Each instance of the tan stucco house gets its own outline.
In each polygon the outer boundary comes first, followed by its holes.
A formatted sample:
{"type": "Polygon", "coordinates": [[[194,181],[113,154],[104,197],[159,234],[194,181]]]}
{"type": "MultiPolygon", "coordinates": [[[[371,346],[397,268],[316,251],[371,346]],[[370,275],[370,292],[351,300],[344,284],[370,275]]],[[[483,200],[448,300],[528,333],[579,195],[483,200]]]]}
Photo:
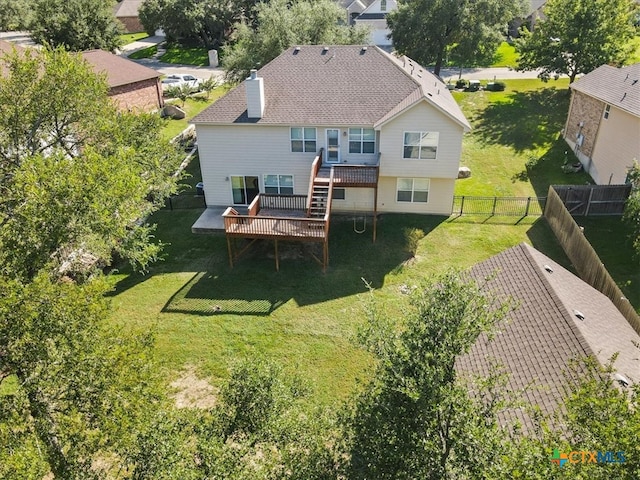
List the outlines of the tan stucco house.
{"type": "Polygon", "coordinates": [[[568,144],[572,148],[586,170],[597,184],[625,184],[628,170],[633,164],[634,159],[640,161],[640,63],[620,68],[604,65],[578,79],[571,86],[571,101],[563,136],[568,144]]]}

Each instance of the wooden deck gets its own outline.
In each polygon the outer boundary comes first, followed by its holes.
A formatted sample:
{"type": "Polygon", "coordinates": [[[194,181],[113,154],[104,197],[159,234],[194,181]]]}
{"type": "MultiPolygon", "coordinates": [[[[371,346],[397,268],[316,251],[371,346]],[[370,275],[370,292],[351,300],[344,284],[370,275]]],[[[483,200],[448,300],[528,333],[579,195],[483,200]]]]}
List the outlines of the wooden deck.
{"type": "Polygon", "coordinates": [[[246,215],[239,214],[234,208],[230,207],[223,213],[224,227],[227,239],[230,265],[257,239],[268,239],[274,241],[275,251],[276,269],[279,270],[278,247],[278,240],[314,242],[322,243],[323,249],[322,259],[315,258],[325,270],[328,264],[328,244],[332,191],[333,187],[358,187],[373,188],[375,192],[374,205],[374,242],[375,235],[378,174],[379,170],[377,165],[342,165],[322,166],[322,149],[311,166],[309,195],[285,195],[259,194],[250,204],[246,215]],[[235,247],[236,238],[252,239],[251,243],[238,252],[235,247]],[[323,204],[326,208],[326,213],[317,206],[317,193],[324,188],[323,204]]]}

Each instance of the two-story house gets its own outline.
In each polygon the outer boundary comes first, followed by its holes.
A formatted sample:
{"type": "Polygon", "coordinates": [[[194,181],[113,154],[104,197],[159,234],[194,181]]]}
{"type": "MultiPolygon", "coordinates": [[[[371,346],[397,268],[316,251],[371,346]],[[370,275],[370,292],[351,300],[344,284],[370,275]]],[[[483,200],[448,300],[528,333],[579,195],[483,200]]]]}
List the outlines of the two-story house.
{"type": "Polygon", "coordinates": [[[635,160],[640,161],[640,63],[620,68],[604,65],[583,76],[570,85],[572,96],[563,136],[567,143],[573,150],[585,169],[597,184],[604,185],[625,183],[628,171],[635,160]]]}
{"type": "Polygon", "coordinates": [[[435,76],[407,57],[395,57],[374,46],[318,46],[306,45],[288,49],[194,118],[197,135],[205,197],[207,206],[249,207],[258,195],[300,196],[308,217],[321,218],[332,211],[401,212],[447,215],[451,214],[454,186],[458,173],[463,134],[471,127],[446,86],[435,76]],[[317,194],[329,180],[330,172],[332,176],[331,194],[325,210],[315,208],[317,194]]]}
{"type": "Polygon", "coordinates": [[[370,43],[377,45],[386,49],[390,49],[392,45],[391,32],[387,24],[386,18],[389,12],[397,9],[397,4],[396,0],[374,0],[371,4],[358,15],[354,20],[355,25],[364,25],[370,27],[370,43]]]}

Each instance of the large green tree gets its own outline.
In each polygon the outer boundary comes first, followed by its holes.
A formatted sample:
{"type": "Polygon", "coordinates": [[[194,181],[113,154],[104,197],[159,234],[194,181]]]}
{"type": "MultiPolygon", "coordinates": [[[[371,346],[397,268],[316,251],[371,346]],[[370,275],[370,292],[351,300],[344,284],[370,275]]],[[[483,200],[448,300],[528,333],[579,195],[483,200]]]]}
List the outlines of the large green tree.
{"type": "Polygon", "coordinates": [[[0,475],[4,478],[42,478],[50,469],[57,478],[98,478],[102,469],[118,462],[132,444],[146,408],[159,404],[159,397],[148,369],[149,338],[127,334],[109,320],[105,294],[111,286],[101,278],[101,268],[111,263],[114,253],[143,268],[157,256],[160,247],[152,242],[152,230],[144,219],[163,203],[163,197],[176,189],[172,173],[181,159],[176,149],[160,138],[158,117],[118,112],[108,96],[105,78],[97,77],[81,57],[60,48],[14,52],[1,60],[6,67],[0,80],[0,387],[14,394],[3,398],[0,420],[0,443],[16,447],[2,453],[0,475]]]}
{"type": "Polygon", "coordinates": [[[119,36],[123,31],[122,25],[116,20],[113,10],[113,2],[106,0],[34,0],[34,16],[31,34],[36,42],[53,46],[62,46],[68,50],[77,51],[99,49],[114,51],[121,43],[119,36]]]}
{"type": "Polygon", "coordinates": [[[152,33],[158,29],[162,29],[169,41],[209,48],[218,48],[225,42],[235,23],[250,16],[255,2],[248,0],[238,2],[226,0],[146,0],[140,5],[139,14],[141,21],[148,33],[152,33]]]}
{"type": "Polygon", "coordinates": [[[640,164],[636,160],[628,174],[628,180],[631,184],[632,188],[631,193],[625,205],[624,219],[632,229],[632,238],[631,238],[636,253],[640,258],[640,164]]]}
{"type": "Polygon", "coordinates": [[[468,351],[482,332],[491,332],[495,323],[504,318],[509,308],[509,303],[500,303],[478,283],[452,271],[419,288],[412,294],[410,307],[405,309],[402,317],[388,316],[374,304],[370,312],[369,321],[361,333],[364,343],[378,360],[371,381],[356,399],[347,430],[349,457],[346,478],[406,479],[413,478],[491,478],[495,454],[507,438],[498,425],[497,413],[503,404],[493,393],[500,383],[501,372],[495,370],[489,378],[481,380],[473,387],[474,395],[469,395],[470,383],[459,379],[455,366],[457,358],[468,351]]]}
{"type": "Polygon", "coordinates": [[[497,47],[504,37],[507,23],[514,18],[523,16],[525,5],[523,0],[398,0],[398,9],[388,14],[387,21],[390,28],[394,46],[397,51],[410,57],[426,66],[434,65],[434,73],[438,75],[448,55],[455,59],[457,64],[466,63],[471,65],[494,54],[497,47]]]}
{"type": "Polygon", "coordinates": [[[33,11],[32,0],[0,0],[0,31],[30,30],[31,26],[32,16],[33,11]]]}
{"type": "Polygon", "coordinates": [[[539,77],[546,81],[553,75],[560,74],[568,76],[572,83],[577,75],[587,73],[604,64],[622,64],[629,55],[629,40],[637,33],[634,24],[638,7],[636,0],[549,0],[543,9],[544,17],[537,22],[533,32],[524,31],[522,36],[516,44],[519,55],[518,71],[540,69],[539,77]]]}
{"type": "Polygon", "coordinates": [[[258,68],[272,60],[288,47],[297,44],[361,44],[367,41],[368,29],[348,26],[341,23],[344,13],[343,9],[331,0],[272,0],[268,3],[260,3],[256,8],[256,28],[246,23],[237,26],[233,44],[225,48],[223,65],[227,73],[227,79],[236,82],[244,79],[252,68],[258,68]]]}

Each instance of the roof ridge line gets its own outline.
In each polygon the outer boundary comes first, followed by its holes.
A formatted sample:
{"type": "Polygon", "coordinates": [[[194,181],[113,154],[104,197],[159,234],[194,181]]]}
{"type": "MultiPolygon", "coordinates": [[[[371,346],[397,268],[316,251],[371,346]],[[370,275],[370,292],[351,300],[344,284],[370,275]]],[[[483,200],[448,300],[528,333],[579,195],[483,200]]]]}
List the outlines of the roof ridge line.
{"type": "Polygon", "coordinates": [[[529,248],[534,248],[523,242],[518,245],[524,253],[525,257],[543,284],[547,292],[553,300],[558,310],[564,314],[563,317],[566,322],[585,352],[587,356],[597,359],[596,354],[589,343],[573,321],[570,320],[572,314],[569,312],[551,284],[542,271],[531,254],[529,248]]]}

